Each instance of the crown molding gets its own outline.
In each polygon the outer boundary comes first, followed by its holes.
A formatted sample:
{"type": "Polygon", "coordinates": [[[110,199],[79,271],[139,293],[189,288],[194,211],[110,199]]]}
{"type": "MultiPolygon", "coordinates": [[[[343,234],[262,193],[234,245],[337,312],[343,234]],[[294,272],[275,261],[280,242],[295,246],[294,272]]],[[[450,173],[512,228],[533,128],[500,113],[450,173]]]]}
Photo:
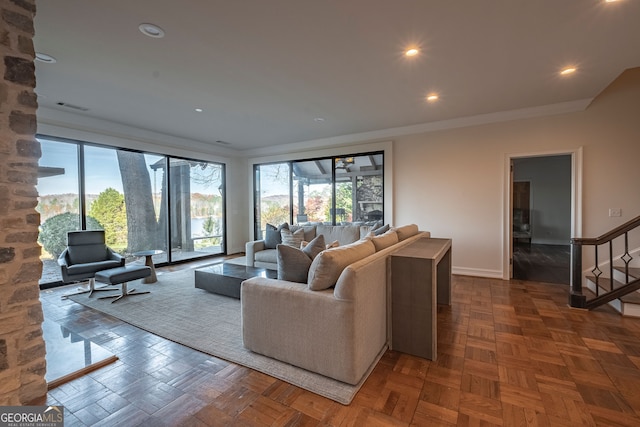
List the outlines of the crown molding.
{"type": "Polygon", "coordinates": [[[446,130],[495,123],[534,118],[583,111],[589,106],[593,98],[579,100],[534,107],[471,116],[420,124],[346,135],[321,139],[311,140],[256,149],[244,150],[240,154],[247,157],[256,157],[325,148],[348,145],[369,141],[394,138],[400,136],[446,130]]]}

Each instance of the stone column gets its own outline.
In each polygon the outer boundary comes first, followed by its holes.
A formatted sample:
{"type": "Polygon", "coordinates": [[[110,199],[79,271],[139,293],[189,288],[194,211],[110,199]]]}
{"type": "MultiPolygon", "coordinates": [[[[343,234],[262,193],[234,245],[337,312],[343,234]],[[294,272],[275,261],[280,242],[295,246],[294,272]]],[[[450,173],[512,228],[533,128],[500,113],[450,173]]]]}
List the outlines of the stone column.
{"type": "Polygon", "coordinates": [[[48,391],[44,376],[46,367],[44,342],[42,332],[43,313],[39,297],[38,281],[41,275],[40,247],[37,242],[39,215],[36,211],[38,160],[41,154],[39,143],[35,140],[37,99],[34,91],[35,75],[33,38],[34,34],[33,19],[35,15],[35,0],[0,0],[0,405],[24,405],[43,399],[48,391]]]}

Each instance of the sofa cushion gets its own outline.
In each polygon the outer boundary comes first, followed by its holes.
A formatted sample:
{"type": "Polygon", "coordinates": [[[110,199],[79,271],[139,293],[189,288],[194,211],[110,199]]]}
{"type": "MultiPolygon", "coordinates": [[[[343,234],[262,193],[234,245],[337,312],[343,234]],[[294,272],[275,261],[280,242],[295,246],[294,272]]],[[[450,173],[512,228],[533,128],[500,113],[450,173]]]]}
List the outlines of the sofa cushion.
{"type": "Polygon", "coordinates": [[[375,246],[376,252],[387,248],[399,242],[398,235],[395,230],[390,230],[380,235],[375,235],[375,231],[371,232],[374,236],[371,236],[371,240],[375,246]]]}
{"type": "Polygon", "coordinates": [[[319,235],[310,242],[309,242],[303,247],[300,248],[304,253],[308,255],[311,260],[315,259],[316,256],[321,252],[326,249],[325,244],[324,235],[319,235]]]}
{"type": "Polygon", "coordinates": [[[270,263],[275,264],[277,261],[277,253],[276,249],[264,249],[266,250],[259,251],[255,253],[255,261],[265,263],[270,263]]]}
{"type": "Polygon", "coordinates": [[[283,228],[281,231],[281,236],[282,244],[296,248],[300,248],[301,243],[304,238],[304,229],[299,229],[293,232],[288,229],[283,228]]]}
{"type": "Polygon", "coordinates": [[[308,281],[309,289],[316,291],[326,289],[334,286],[343,270],[352,263],[375,253],[375,247],[370,239],[362,240],[343,246],[323,251],[314,259],[309,270],[308,277],[308,281]]]}
{"type": "Polygon", "coordinates": [[[265,241],[265,248],[271,249],[275,249],[278,244],[282,243],[281,236],[281,230],[290,228],[286,222],[277,227],[270,224],[266,224],[265,241]]]}
{"type": "Polygon", "coordinates": [[[359,226],[342,226],[322,225],[318,225],[316,229],[316,234],[318,235],[322,234],[327,242],[330,242],[336,240],[342,245],[346,245],[355,242],[361,238],[359,226]]]}
{"type": "Polygon", "coordinates": [[[307,282],[308,272],[312,262],[311,258],[307,254],[301,250],[284,244],[279,244],[276,249],[277,255],[277,279],[282,280],[303,283],[307,282]]]}
{"type": "Polygon", "coordinates": [[[418,225],[414,224],[409,224],[411,225],[407,225],[393,229],[397,232],[399,241],[402,241],[406,239],[419,233],[418,225]]]}

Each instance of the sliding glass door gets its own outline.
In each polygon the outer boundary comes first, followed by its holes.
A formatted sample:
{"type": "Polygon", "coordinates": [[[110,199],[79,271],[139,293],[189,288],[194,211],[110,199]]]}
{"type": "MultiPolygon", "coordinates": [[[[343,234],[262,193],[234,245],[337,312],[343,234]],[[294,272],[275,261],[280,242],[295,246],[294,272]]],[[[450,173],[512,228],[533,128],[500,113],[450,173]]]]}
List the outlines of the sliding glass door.
{"type": "Polygon", "coordinates": [[[173,261],[191,259],[209,255],[225,253],[224,231],[225,227],[223,196],[225,190],[224,181],[224,169],[223,165],[200,161],[170,158],[169,192],[171,220],[170,224],[171,246],[171,256],[173,261]]]}
{"type": "Polygon", "coordinates": [[[290,184],[291,180],[291,169],[289,163],[276,163],[272,164],[257,165],[254,170],[255,194],[254,198],[255,208],[255,234],[259,240],[264,237],[264,233],[266,228],[266,224],[278,225],[285,222],[289,223],[291,220],[290,208],[291,204],[290,184]]]}
{"type": "Polygon", "coordinates": [[[38,241],[42,247],[41,254],[41,259],[43,263],[43,270],[40,282],[56,282],[61,280],[61,273],[56,261],[58,257],[66,247],[66,232],[81,229],[79,178],[78,168],[79,160],[78,156],[79,148],[76,144],[62,142],[51,139],[40,139],[42,155],[39,162],[37,192],[38,190],[38,205],[36,209],[40,215],[40,231],[38,241]]]}
{"type": "Polygon", "coordinates": [[[259,239],[263,238],[266,224],[278,225],[287,222],[295,224],[318,223],[331,224],[374,223],[383,220],[384,195],[383,190],[384,168],[384,154],[379,152],[346,156],[299,160],[270,164],[259,164],[254,166],[255,238],[259,239]]]}
{"type": "Polygon", "coordinates": [[[223,164],[198,160],[191,160],[79,142],[38,136],[42,149],[38,181],[39,203],[37,209],[41,216],[40,241],[42,248],[43,272],[40,284],[60,282],[61,276],[56,260],[59,254],[65,249],[67,232],[74,230],[104,230],[107,245],[126,257],[126,262],[133,262],[141,258],[135,253],[152,250],[159,251],[153,258],[154,263],[174,262],[226,253],[226,225],[224,195],[225,189],[225,168],[223,164]]]}
{"type": "MultiPolygon", "coordinates": [[[[154,182],[152,187],[152,175],[156,175],[153,166],[159,162],[165,162],[162,156],[95,146],[84,146],[86,218],[86,229],[105,229],[106,244],[116,251],[128,257],[128,261],[133,261],[135,252],[151,250],[160,250],[164,252],[153,257],[153,262],[158,263],[167,261],[166,230],[161,221],[165,217],[161,194],[158,194],[157,176],[153,176],[154,182]]],[[[158,189],[164,190],[162,183],[158,189]]]]}

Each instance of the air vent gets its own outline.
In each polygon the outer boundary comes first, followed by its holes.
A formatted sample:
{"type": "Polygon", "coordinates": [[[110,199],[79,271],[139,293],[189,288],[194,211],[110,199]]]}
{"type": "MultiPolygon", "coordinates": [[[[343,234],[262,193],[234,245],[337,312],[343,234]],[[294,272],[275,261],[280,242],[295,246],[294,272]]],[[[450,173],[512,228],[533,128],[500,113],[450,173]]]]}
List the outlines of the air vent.
{"type": "Polygon", "coordinates": [[[72,109],[78,110],[81,111],[86,111],[90,110],[88,108],[76,105],[63,102],[58,102],[57,105],[72,109]]]}

